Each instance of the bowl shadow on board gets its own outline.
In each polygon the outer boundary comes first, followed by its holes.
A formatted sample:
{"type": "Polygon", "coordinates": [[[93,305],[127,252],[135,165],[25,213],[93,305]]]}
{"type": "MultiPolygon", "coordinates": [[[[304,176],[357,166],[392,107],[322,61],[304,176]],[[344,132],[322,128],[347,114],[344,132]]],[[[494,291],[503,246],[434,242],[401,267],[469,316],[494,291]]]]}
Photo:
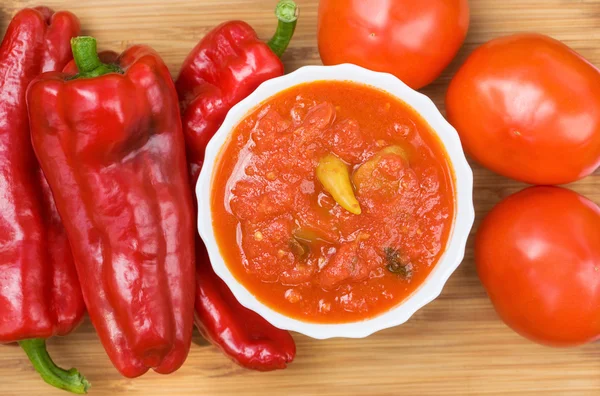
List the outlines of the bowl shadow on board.
{"type": "Polygon", "coordinates": [[[194,327],[192,337],[192,343],[201,347],[206,347],[212,345],[199,331],[195,325],[194,327]]]}

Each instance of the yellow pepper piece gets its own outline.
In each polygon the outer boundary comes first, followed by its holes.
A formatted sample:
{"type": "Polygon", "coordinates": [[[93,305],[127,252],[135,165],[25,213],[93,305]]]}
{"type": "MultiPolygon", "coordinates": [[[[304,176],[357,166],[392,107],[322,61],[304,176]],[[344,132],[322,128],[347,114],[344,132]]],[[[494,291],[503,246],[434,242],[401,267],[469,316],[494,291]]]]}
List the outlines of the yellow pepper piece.
{"type": "Polygon", "coordinates": [[[396,155],[401,157],[408,162],[408,156],[405,150],[401,146],[393,145],[384,148],[376,154],[370,159],[359,167],[354,173],[352,179],[355,186],[359,187],[363,181],[369,180],[373,172],[382,158],[387,155],[396,155]]]}
{"type": "Polygon", "coordinates": [[[357,215],[361,214],[361,208],[354,194],[347,165],[340,159],[333,154],[329,154],[320,160],[316,170],[317,179],[321,182],[324,188],[334,199],[342,207],[352,213],[357,215]]]}
{"type": "Polygon", "coordinates": [[[388,146],[381,150],[377,155],[380,158],[385,155],[390,154],[394,154],[403,157],[407,162],[408,160],[408,156],[405,150],[400,146],[396,145],[391,145],[393,146],[388,146]]]}

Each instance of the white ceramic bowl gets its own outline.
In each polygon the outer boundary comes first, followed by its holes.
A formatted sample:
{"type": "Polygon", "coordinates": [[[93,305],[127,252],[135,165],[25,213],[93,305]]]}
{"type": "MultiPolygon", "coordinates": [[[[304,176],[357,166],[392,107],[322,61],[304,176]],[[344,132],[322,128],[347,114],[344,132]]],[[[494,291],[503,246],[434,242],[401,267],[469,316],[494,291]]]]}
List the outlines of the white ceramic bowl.
{"type": "Polygon", "coordinates": [[[465,158],[457,132],[442,116],[432,101],[426,96],[413,90],[391,74],[375,72],[350,64],[333,66],[306,66],[284,76],[265,82],[252,94],[231,109],[222,125],[207,146],[204,164],[196,188],[199,211],[202,215],[198,220],[199,233],[207,247],[213,269],[225,282],[242,305],[256,312],[276,327],[301,333],[316,339],[324,339],[335,337],[362,338],[380,330],[399,325],[405,322],[419,309],[436,298],[441,292],[447,280],[463,260],[466,242],[474,221],[474,209],[472,200],[473,182],[472,171],[465,158]],[[323,324],[309,323],[294,319],[277,312],[260,302],[232,275],[220,253],[214,234],[210,200],[212,187],[211,182],[215,164],[221,149],[234,127],[251,111],[264,101],[281,91],[298,84],[321,80],[342,80],[366,84],[384,90],[400,99],[415,109],[438,135],[446,149],[455,173],[456,207],[452,232],[444,254],[420,287],[401,303],[383,314],[363,321],[339,324],[323,324]]]}

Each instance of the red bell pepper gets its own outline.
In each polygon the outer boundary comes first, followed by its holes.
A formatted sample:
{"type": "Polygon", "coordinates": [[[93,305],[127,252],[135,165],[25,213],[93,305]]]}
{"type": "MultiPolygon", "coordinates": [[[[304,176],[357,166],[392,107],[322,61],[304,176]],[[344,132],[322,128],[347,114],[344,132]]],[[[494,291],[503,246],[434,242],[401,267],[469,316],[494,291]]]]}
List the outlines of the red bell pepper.
{"type": "MultiPolygon", "coordinates": [[[[234,21],[224,23],[207,34],[192,51],[184,62],[176,84],[180,100],[191,180],[194,185],[203,162],[206,145],[220,126],[230,108],[250,94],[264,81],[284,74],[284,68],[280,58],[287,47],[294,33],[298,10],[294,1],[284,0],[279,2],[275,12],[279,21],[276,33],[267,44],[259,40],[255,31],[246,22],[234,21]]],[[[257,314],[243,307],[235,298],[225,284],[213,271],[201,239],[197,237],[196,325],[207,339],[222,349],[224,353],[242,366],[251,369],[265,371],[284,368],[294,359],[296,351],[294,340],[288,332],[275,328],[257,314]]]]}
{"type": "Polygon", "coordinates": [[[2,202],[0,209],[0,342],[5,343],[18,341],[43,379],[53,386],[76,393],[85,393],[89,384],[75,369],[63,370],[55,365],[46,351],[45,338],[67,335],[81,322],[85,309],[69,244],[50,191],[36,159],[31,144],[26,103],[26,91],[30,82],[42,72],[62,69],[71,57],[69,39],[78,34],[80,29],[79,21],[73,14],[66,12],[55,13],[45,6],[32,9],[25,9],[16,14],[9,26],[0,48],[0,194],[2,202]]]}
{"type": "Polygon", "coordinates": [[[151,368],[162,374],[173,372],[183,364],[190,347],[194,313],[194,237],[195,221],[186,166],[185,149],[175,88],[166,66],[153,50],[144,46],[134,46],[122,53],[114,64],[102,63],[96,51],[96,41],[89,36],[72,39],[72,50],[79,74],[47,73],[32,82],[27,94],[33,147],[51,188],[73,250],[76,266],[90,318],[112,362],[125,377],[137,377],[151,368]]]}

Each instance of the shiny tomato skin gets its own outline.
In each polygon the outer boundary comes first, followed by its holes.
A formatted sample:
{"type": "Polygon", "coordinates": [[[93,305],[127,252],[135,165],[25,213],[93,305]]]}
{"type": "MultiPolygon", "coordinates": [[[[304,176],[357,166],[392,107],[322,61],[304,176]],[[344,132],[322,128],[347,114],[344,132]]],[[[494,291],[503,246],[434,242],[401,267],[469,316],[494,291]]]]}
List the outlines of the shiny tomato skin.
{"type": "Polygon", "coordinates": [[[352,63],[372,70],[386,72],[393,74],[415,90],[433,82],[448,65],[457,53],[466,36],[469,24],[469,6],[466,0],[322,0],[319,2],[318,29],[318,46],[321,58],[325,65],[352,63]]]}
{"type": "Polygon", "coordinates": [[[564,44],[549,37],[537,34],[521,34],[492,40],[475,50],[456,74],[449,87],[446,98],[446,107],[448,119],[459,132],[464,148],[470,156],[482,165],[501,175],[532,184],[552,185],[570,183],[591,174],[600,164],[600,71],[564,44]]]}
{"type": "Polygon", "coordinates": [[[475,247],[475,257],[478,274],[498,314],[507,325],[525,337],[542,344],[553,346],[572,346],[594,341],[600,337],[600,208],[592,202],[576,193],[561,187],[529,187],[505,199],[494,208],[483,221],[477,233],[475,247]]]}

